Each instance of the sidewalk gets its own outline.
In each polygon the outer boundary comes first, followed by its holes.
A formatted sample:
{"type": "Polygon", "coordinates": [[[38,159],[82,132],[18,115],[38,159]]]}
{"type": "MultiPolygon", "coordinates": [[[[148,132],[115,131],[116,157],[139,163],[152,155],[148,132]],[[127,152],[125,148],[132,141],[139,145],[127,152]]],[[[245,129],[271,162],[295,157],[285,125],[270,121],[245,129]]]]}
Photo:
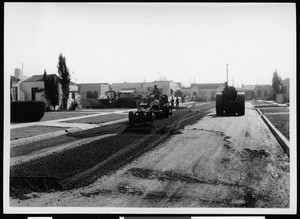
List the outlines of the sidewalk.
{"type": "MultiPolygon", "coordinates": [[[[73,126],[68,123],[62,123],[60,122],[72,120],[85,118],[94,117],[102,115],[106,115],[115,113],[116,114],[121,114],[128,113],[128,112],[133,109],[129,109],[125,110],[122,110],[121,113],[118,109],[117,111],[103,112],[95,114],[82,116],[78,116],[69,118],[59,119],[47,121],[31,122],[27,123],[23,123],[11,124],[10,127],[11,129],[18,128],[26,127],[31,126],[37,125],[46,126],[52,126],[67,127],[71,127],[73,126]],[[62,126],[64,125],[59,125],[59,123],[64,124],[66,125],[62,126]]],[[[77,125],[78,128],[85,127],[85,125],[80,125],[83,123],[78,123],[77,125]]]]}
{"type": "MultiPolygon", "coordinates": [[[[79,116],[72,117],[53,120],[49,120],[36,122],[25,123],[11,124],[10,127],[11,132],[10,137],[11,141],[11,147],[26,144],[32,142],[41,140],[48,139],[59,136],[74,132],[96,128],[98,127],[110,125],[128,121],[127,115],[129,111],[131,111],[134,109],[112,109],[90,115],[79,116]],[[78,122],[78,120],[87,118],[100,117],[98,116],[112,115],[110,114],[126,115],[126,118],[118,119],[120,118],[114,120],[101,122],[94,124],[86,122],[78,122]],[[75,122],[70,122],[73,120],[75,122]]],[[[185,107],[189,108],[195,105],[201,105],[206,103],[187,102],[185,103],[180,103],[180,107],[185,107]]],[[[176,109],[173,110],[176,111],[176,109]]],[[[80,112],[77,113],[80,114],[80,112]]]]}

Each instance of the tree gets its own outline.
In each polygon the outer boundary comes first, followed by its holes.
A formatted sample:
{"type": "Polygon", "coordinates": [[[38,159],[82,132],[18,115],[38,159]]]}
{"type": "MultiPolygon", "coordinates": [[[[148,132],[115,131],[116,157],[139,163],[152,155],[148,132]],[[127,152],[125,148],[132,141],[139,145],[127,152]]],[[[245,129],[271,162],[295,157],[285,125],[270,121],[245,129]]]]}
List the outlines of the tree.
{"type": "Polygon", "coordinates": [[[70,74],[66,64],[66,59],[61,53],[59,56],[58,66],[58,71],[59,75],[61,78],[60,85],[61,83],[62,93],[62,110],[67,110],[67,103],[69,95],[69,94],[70,74]]]}
{"type": "Polygon", "coordinates": [[[44,85],[44,92],[46,99],[50,101],[50,105],[55,109],[55,106],[59,104],[59,86],[58,82],[57,77],[54,76],[56,75],[47,75],[47,73],[45,69],[44,71],[43,77],[44,85]]]}
{"type": "Polygon", "coordinates": [[[281,88],[282,80],[280,76],[278,74],[276,70],[275,68],[275,72],[273,74],[272,82],[272,86],[275,96],[276,94],[281,92],[281,88]]]}

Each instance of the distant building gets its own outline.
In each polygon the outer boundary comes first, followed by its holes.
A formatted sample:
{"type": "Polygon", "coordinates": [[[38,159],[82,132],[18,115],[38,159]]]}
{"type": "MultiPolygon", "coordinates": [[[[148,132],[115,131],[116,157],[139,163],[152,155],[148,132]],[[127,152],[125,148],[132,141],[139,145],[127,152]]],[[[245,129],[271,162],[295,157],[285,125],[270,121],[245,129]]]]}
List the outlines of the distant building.
{"type": "Polygon", "coordinates": [[[104,97],[106,92],[110,90],[110,87],[108,83],[82,83],[78,84],[79,88],[79,92],[81,96],[82,99],[100,99],[104,97]]]}
{"type": "Polygon", "coordinates": [[[237,88],[237,91],[244,92],[245,94],[245,98],[246,100],[250,100],[254,99],[256,95],[255,94],[255,89],[256,85],[245,85],[243,83],[241,88],[237,88]]]}
{"type": "Polygon", "coordinates": [[[291,79],[287,78],[283,80],[282,83],[282,89],[284,96],[284,100],[285,102],[289,102],[290,86],[290,80],[291,79]]]}
{"type": "Polygon", "coordinates": [[[215,100],[216,93],[223,90],[224,88],[224,83],[201,83],[199,84],[191,84],[191,87],[182,89],[183,93],[186,94],[186,99],[189,100],[197,100],[208,101],[215,100]]]}
{"type": "Polygon", "coordinates": [[[125,91],[131,91],[131,92],[136,94],[137,95],[145,96],[153,92],[154,85],[157,85],[158,89],[162,89],[163,93],[168,95],[169,98],[174,97],[174,94],[176,90],[180,90],[178,83],[171,81],[154,81],[152,82],[147,82],[123,83],[112,83],[111,85],[111,89],[117,93],[119,93],[125,91]]]}
{"type": "Polygon", "coordinates": [[[242,87],[237,89],[237,90],[241,92],[245,92],[245,99],[248,100],[256,99],[257,100],[267,100],[272,98],[273,94],[273,90],[271,85],[246,85],[242,84],[242,87]]]}

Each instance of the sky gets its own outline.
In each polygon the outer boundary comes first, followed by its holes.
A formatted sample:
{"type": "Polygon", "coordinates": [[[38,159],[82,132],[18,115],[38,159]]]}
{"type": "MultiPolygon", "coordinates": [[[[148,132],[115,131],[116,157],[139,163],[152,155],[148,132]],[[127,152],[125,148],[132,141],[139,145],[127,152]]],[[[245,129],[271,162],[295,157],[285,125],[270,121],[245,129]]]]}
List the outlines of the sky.
{"type": "Polygon", "coordinates": [[[48,74],[57,74],[57,66],[59,54],[63,54],[66,58],[66,63],[71,74],[71,80],[76,83],[101,83],[150,82],[163,78],[188,86],[192,83],[222,83],[226,81],[226,63],[228,66],[229,84],[239,87],[243,84],[271,84],[273,73],[276,69],[282,79],[296,75],[296,17],[295,4],[289,3],[177,3],[5,3],[4,12],[4,74],[13,75],[15,68],[23,68],[25,76],[29,76],[41,74],[46,70],[48,74]]]}

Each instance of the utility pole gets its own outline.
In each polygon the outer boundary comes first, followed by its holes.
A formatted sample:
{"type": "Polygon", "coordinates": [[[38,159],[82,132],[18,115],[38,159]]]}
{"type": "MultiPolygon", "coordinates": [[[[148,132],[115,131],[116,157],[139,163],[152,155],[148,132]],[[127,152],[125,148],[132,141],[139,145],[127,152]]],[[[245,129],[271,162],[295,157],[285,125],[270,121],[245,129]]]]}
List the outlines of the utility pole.
{"type": "Polygon", "coordinates": [[[227,78],[226,79],[228,85],[228,64],[226,64],[226,74],[227,78]]]}

